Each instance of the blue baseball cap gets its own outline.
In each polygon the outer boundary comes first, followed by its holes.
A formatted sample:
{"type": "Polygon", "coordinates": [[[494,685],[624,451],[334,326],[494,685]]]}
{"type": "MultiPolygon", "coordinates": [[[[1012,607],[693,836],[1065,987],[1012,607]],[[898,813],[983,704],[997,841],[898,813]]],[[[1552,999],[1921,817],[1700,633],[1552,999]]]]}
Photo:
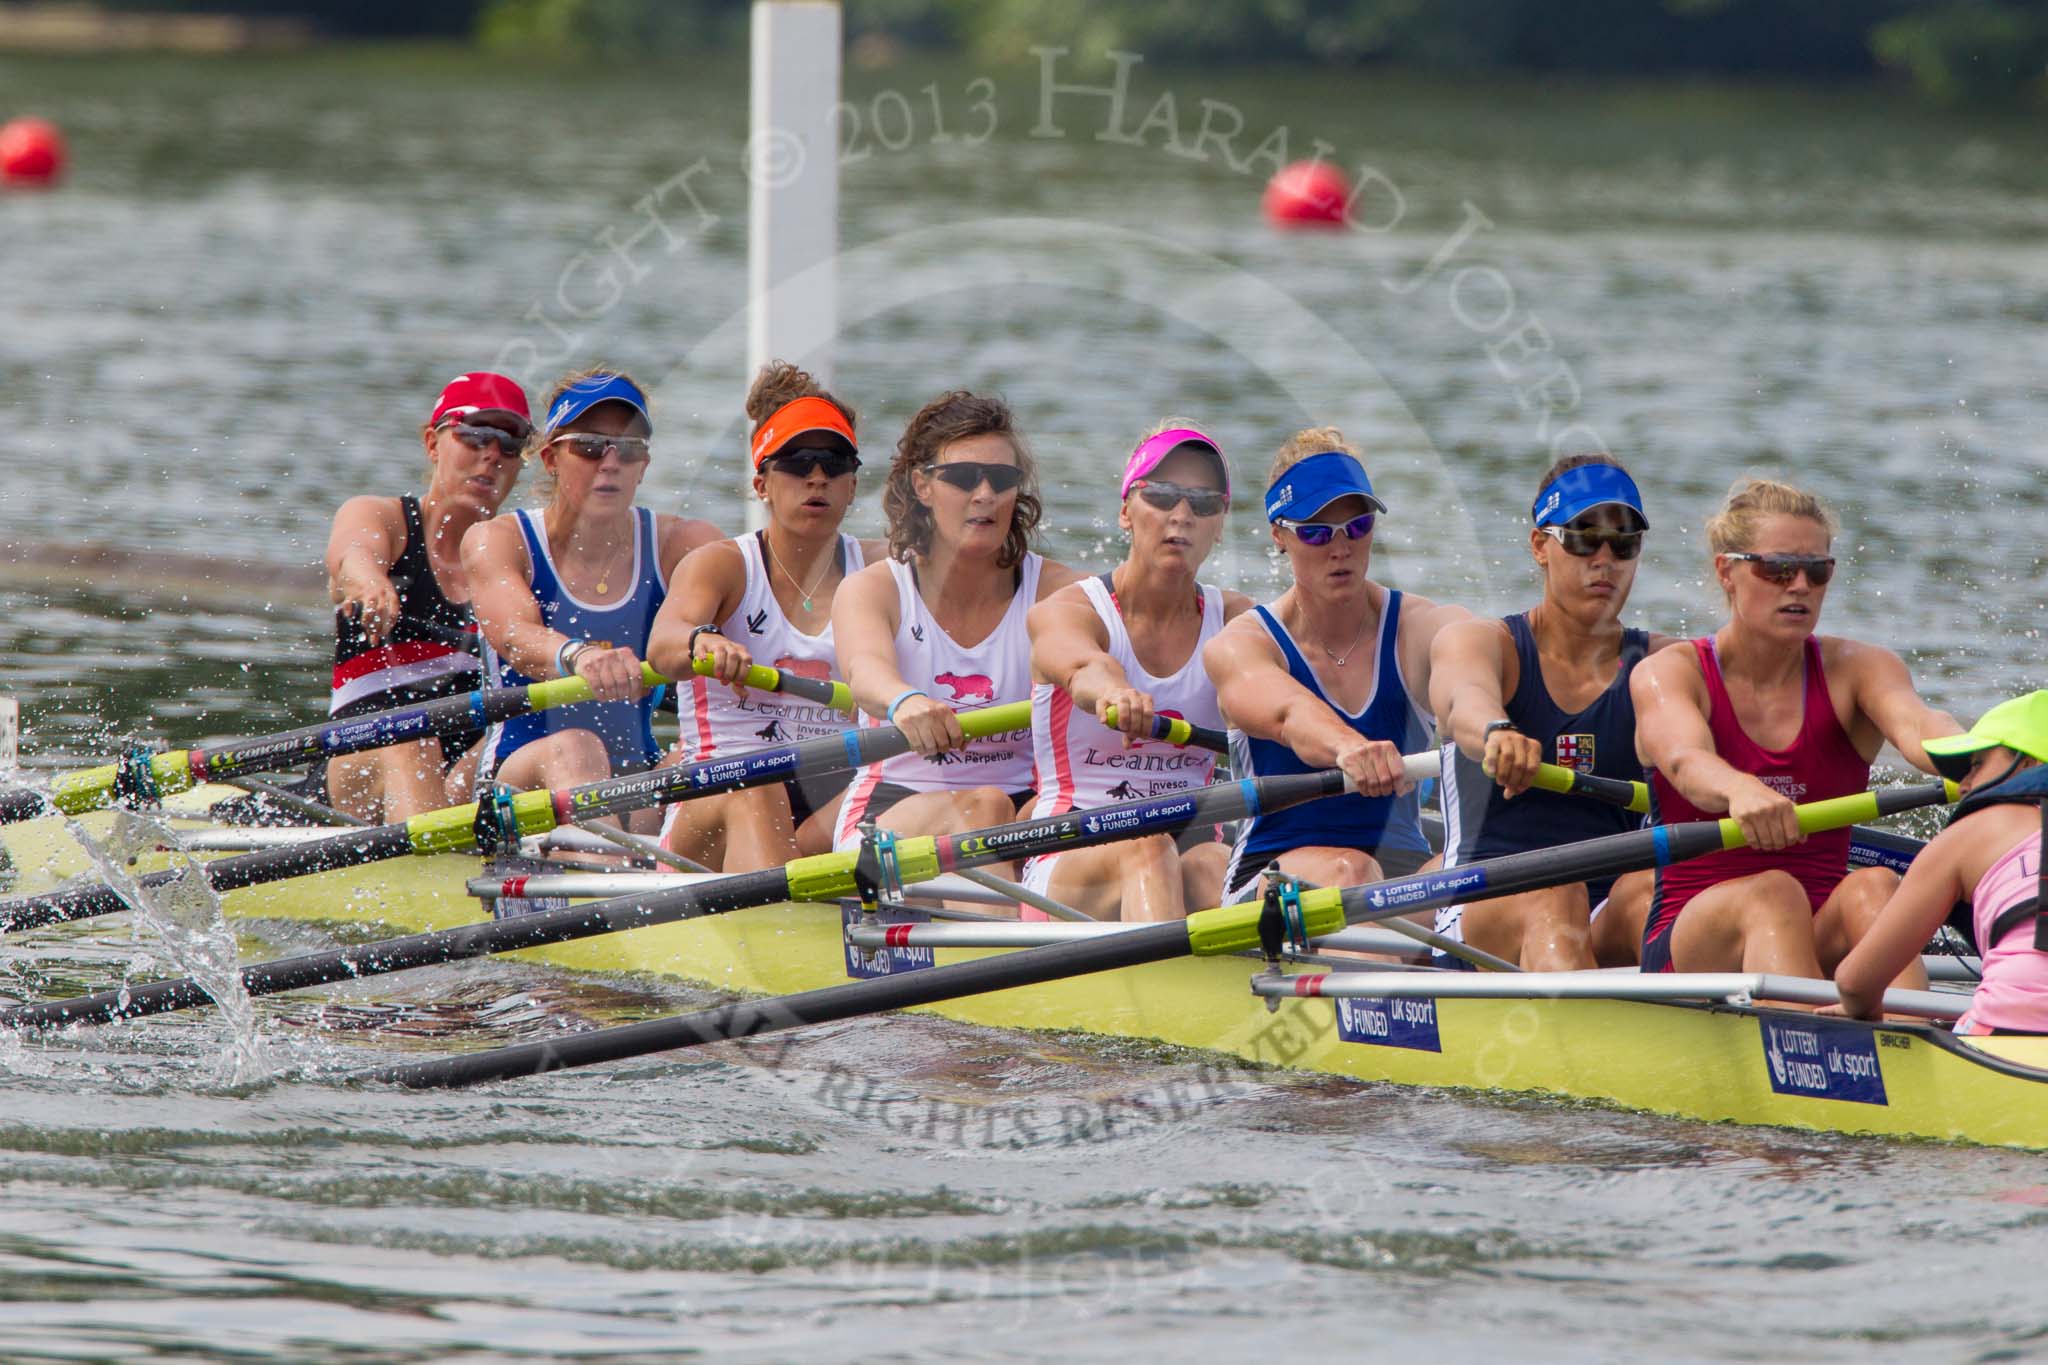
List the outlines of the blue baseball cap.
{"type": "Polygon", "coordinates": [[[1622,506],[1635,513],[1644,528],[1649,526],[1637,486],[1626,472],[1617,465],[1595,463],[1576,467],[1563,472],[1545,486],[1532,506],[1532,519],[1536,525],[1566,525],[1594,508],[1610,505],[1622,506]]]}
{"type": "Polygon", "coordinates": [[[1326,451],[1308,457],[1287,468],[1269,488],[1263,502],[1269,524],[1284,517],[1298,521],[1311,519],[1327,505],[1347,496],[1362,496],[1378,514],[1389,510],[1374,493],[1367,474],[1357,459],[1342,451],[1326,451]]]}
{"type": "Polygon", "coordinates": [[[620,374],[600,373],[579,381],[565,389],[549,410],[544,423],[544,433],[550,436],[602,403],[615,401],[629,405],[651,426],[646,397],[632,381],[620,374]]]}

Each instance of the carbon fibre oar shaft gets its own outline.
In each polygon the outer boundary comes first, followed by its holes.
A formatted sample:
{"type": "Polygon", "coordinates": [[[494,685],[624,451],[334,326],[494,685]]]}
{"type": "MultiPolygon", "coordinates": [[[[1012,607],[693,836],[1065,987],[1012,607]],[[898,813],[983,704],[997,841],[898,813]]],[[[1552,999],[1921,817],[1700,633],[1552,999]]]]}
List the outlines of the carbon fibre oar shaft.
{"type": "MultiPolygon", "coordinates": [[[[1184,921],[1149,925],[1116,935],[941,966],[759,1001],[744,1001],[696,1013],[463,1056],[386,1068],[366,1078],[413,1088],[464,1086],[619,1060],[1030,985],[1179,957],[1229,954],[1260,948],[1263,904],[1255,902],[1195,912],[1184,921]]],[[[1480,900],[1676,862],[1744,844],[1740,828],[1732,818],[1650,828],[1357,887],[1304,890],[1298,899],[1306,937],[1320,937],[1352,924],[1442,905],[1480,900]]],[[[1800,828],[1810,834],[1956,797],[1954,783],[1865,793],[1800,806],[1800,828]]]]}
{"type": "MultiPolygon", "coordinates": [[[[655,925],[787,900],[829,900],[856,893],[858,852],[850,851],[796,859],[783,867],[675,888],[251,965],[239,973],[248,995],[262,995],[655,925]]],[[[896,845],[901,878],[910,884],[960,869],[1232,820],[1339,793],[1346,788],[1341,773],[1333,771],[1225,783],[1181,793],[951,835],[902,838],[896,845]]],[[[125,1020],[211,1003],[212,997],[190,977],[123,987],[78,998],[20,1006],[0,1013],[0,1027],[54,1027],[125,1020]]]]}
{"type": "MultiPolygon", "coordinates": [[[[487,689],[213,746],[169,751],[148,758],[149,775],[159,794],[174,794],[201,783],[245,773],[267,771],[414,740],[460,736],[521,715],[592,699],[588,682],[574,677],[544,681],[521,687],[487,689]]],[[[78,814],[112,805],[123,767],[113,763],[56,777],[49,795],[19,790],[0,792],[0,823],[12,823],[49,813],[78,814]]],[[[649,666],[642,672],[650,687],[666,681],[649,666]]]]}
{"type": "MultiPolygon", "coordinates": [[[[896,726],[850,728],[843,735],[753,751],[737,756],[606,779],[576,788],[524,792],[510,798],[510,819],[518,836],[542,834],[564,825],[670,802],[691,800],[801,776],[845,770],[908,752],[910,745],[896,726]]],[[[405,822],[352,831],[283,848],[232,857],[200,865],[210,887],[223,891],[413,854],[469,850],[478,846],[478,802],[415,815],[405,822]]],[[[0,932],[10,932],[120,912],[129,906],[114,888],[102,883],[0,902],[0,932]]],[[[1021,729],[1029,725],[1029,702],[1017,702],[960,713],[961,728],[972,738],[1021,729]]],[[[147,890],[184,876],[179,869],[144,875],[138,883],[147,890]]]]}

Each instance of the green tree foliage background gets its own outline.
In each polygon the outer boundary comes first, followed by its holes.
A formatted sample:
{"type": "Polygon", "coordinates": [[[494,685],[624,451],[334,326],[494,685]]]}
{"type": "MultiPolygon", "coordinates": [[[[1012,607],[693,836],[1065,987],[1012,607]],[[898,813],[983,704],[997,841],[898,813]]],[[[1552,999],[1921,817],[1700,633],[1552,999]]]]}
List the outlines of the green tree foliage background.
{"type": "MultiPolygon", "coordinates": [[[[1382,63],[1427,70],[1469,72],[1500,70],[1656,76],[1686,75],[1847,78],[1894,74],[1927,98],[1945,102],[2001,102],[2040,97],[2048,87],[2048,0],[844,0],[848,38],[876,44],[963,50],[990,62],[1023,59],[1031,45],[1055,41],[1080,52],[1120,46],[1160,61],[1382,63]]],[[[115,0],[109,7],[306,15],[338,36],[472,34],[491,46],[621,58],[733,47],[745,41],[748,0],[115,0]]]]}

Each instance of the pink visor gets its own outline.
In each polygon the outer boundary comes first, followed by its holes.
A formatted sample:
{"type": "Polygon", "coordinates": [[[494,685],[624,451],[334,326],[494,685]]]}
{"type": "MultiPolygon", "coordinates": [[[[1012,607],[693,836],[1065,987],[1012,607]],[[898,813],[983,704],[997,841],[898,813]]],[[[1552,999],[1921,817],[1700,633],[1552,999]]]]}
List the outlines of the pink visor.
{"type": "Polygon", "coordinates": [[[1121,482],[1120,497],[1128,498],[1133,484],[1146,477],[1176,448],[1189,444],[1203,447],[1215,457],[1222,483],[1222,489],[1227,499],[1230,492],[1229,465],[1216,442],[1201,432],[1190,428],[1172,428],[1150,437],[1139,444],[1129,458],[1121,482]]]}

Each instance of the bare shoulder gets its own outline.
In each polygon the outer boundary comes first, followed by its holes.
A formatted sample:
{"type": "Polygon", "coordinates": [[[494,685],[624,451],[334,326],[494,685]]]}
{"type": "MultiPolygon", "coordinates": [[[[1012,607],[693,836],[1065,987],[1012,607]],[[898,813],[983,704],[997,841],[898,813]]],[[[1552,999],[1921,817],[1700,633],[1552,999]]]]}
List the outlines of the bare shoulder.
{"type": "Polygon", "coordinates": [[[1027,627],[1034,638],[1052,630],[1073,630],[1077,627],[1093,635],[1099,643],[1107,644],[1107,633],[1101,626],[1101,620],[1086,592],[1083,580],[1077,579],[1036,602],[1027,612],[1027,627]]]}
{"type": "Polygon", "coordinates": [[[1222,678],[1233,670],[1262,663],[1281,663],[1281,654],[1256,612],[1246,611],[1228,622],[1203,648],[1204,664],[1214,678],[1222,678]]]}
{"type": "Polygon", "coordinates": [[[1447,649],[1469,651],[1496,648],[1512,642],[1512,636],[1506,623],[1498,618],[1468,615],[1450,621],[1443,626],[1437,638],[1436,648],[1440,651],[1447,649]]]}
{"type": "MultiPolygon", "coordinates": [[[[1654,649],[1632,673],[1632,688],[1640,697],[1646,688],[1680,686],[1698,689],[1704,696],[1704,678],[1695,649],[1667,647],[1660,650],[1654,649]]],[[[1688,643],[1678,639],[1672,645],[1680,645],[1688,643]]]]}
{"type": "Polygon", "coordinates": [[[1046,558],[1041,561],[1038,585],[1037,601],[1043,602],[1054,594],[1081,580],[1085,575],[1080,571],[1063,563],[1046,558]]]}
{"type": "Polygon", "coordinates": [[[665,565],[672,567],[680,562],[684,556],[697,549],[726,538],[721,530],[708,521],[665,514],[657,514],[657,533],[665,565]]]}
{"type": "Polygon", "coordinates": [[[1815,636],[1821,650],[1822,666],[1831,676],[1839,674],[1851,678],[1888,681],[1905,678],[1906,672],[1904,662],[1893,650],[1874,643],[1836,636],[1815,636]]]}
{"type": "Polygon", "coordinates": [[[1440,603],[1419,594],[1404,591],[1402,595],[1400,628],[1405,636],[1413,632],[1421,632],[1433,638],[1440,631],[1458,623],[1474,620],[1473,613],[1467,608],[1457,604],[1440,603]]]}
{"type": "Polygon", "coordinates": [[[737,542],[727,538],[721,538],[688,550],[678,566],[678,575],[691,581],[719,585],[744,581],[746,571],[744,557],[737,542]]]}
{"type": "Polygon", "coordinates": [[[523,541],[514,517],[504,516],[478,522],[464,534],[461,549],[465,557],[479,555],[489,558],[497,558],[508,554],[523,541]]]}
{"type": "Polygon", "coordinates": [[[405,522],[402,499],[398,496],[376,495],[358,495],[346,499],[336,511],[335,526],[372,527],[402,534],[405,522]]]}
{"type": "Polygon", "coordinates": [[[834,596],[835,603],[841,601],[862,609],[873,609],[884,606],[893,607],[896,595],[893,575],[888,559],[880,559],[866,564],[860,569],[846,576],[834,596]]]}

